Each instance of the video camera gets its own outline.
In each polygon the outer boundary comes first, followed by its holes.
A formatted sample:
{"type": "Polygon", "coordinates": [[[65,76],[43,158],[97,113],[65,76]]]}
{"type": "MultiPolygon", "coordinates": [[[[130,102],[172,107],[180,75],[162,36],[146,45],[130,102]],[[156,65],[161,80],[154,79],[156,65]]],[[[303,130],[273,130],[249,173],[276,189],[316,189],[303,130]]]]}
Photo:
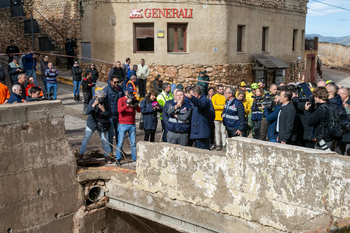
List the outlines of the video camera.
{"type": "Polygon", "coordinates": [[[126,95],[127,99],[127,103],[128,103],[133,106],[137,106],[139,103],[139,102],[135,96],[131,93],[129,93],[127,97],[126,95]]]}
{"type": "Polygon", "coordinates": [[[300,95],[298,96],[299,102],[310,102],[310,104],[314,104],[315,102],[314,96],[312,95],[311,95],[308,97],[307,98],[303,92],[300,92],[300,95]]]}
{"type": "Polygon", "coordinates": [[[253,96],[251,97],[255,98],[257,106],[260,107],[264,106],[266,108],[271,109],[274,103],[274,102],[271,98],[270,96],[262,97],[264,96],[253,96]],[[259,101],[262,100],[265,98],[265,100],[261,102],[259,101]]]}
{"type": "Polygon", "coordinates": [[[301,85],[295,85],[297,86],[291,85],[287,87],[289,88],[288,89],[294,93],[299,96],[299,94],[300,96],[302,92],[301,89],[301,85]]]}

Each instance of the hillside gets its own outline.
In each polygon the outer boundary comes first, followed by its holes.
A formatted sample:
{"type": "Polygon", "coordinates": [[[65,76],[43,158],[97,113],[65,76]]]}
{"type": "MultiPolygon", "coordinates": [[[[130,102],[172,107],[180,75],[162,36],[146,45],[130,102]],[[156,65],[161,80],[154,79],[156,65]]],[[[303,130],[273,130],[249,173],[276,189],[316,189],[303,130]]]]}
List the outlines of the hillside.
{"type": "Polygon", "coordinates": [[[324,36],[317,34],[308,34],[310,35],[306,35],[306,37],[319,37],[319,42],[327,42],[336,43],[348,46],[350,46],[350,36],[342,37],[336,37],[324,36]]]}

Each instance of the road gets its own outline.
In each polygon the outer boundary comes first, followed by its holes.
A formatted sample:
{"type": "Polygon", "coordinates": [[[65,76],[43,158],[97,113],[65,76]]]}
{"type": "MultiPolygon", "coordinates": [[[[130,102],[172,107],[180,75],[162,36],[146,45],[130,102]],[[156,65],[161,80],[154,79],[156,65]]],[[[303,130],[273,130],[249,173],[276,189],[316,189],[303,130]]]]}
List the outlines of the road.
{"type": "Polygon", "coordinates": [[[331,69],[326,67],[322,67],[323,80],[331,80],[337,84],[339,84],[347,87],[350,88],[350,71],[341,70],[335,69],[331,69]]]}

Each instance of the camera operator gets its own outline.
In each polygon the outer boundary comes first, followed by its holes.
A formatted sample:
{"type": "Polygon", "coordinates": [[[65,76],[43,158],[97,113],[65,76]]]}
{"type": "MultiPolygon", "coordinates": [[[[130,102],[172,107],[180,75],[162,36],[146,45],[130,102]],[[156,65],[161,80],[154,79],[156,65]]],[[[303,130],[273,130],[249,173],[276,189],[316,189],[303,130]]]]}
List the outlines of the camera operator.
{"type": "Polygon", "coordinates": [[[34,101],[43,100],[42,96],[40,96],[41,92],[41,88],[37,86],[34,86],[30,87],[28,91],[29,95],[26,98],[26,102],[30,102],[34,101]]]}
{"type": "Polygon", "coordinates": [[[125,96],[118,99],[118,105],[119,118],[118,133],[118,143],[117,147],[118,149],[116,153],[117,165],[121,160],[121,152],[123,145],[125,137],[126,132],[128,132],[131,145],[132,159],[135,163],[137,158],[136,149],[136,131],[135,120],[136,112],[141,112],[141,108],[138,106],[138,102],[135,97],[133,93],[134,91],[132,87],[126,87],[125,92],[125,96]]]}
{"type": "MultiPolygon", "coordinates": [[[[348,117],[350,116],[350,105],[349,90],[346,88],[340,88],[338,92],[338,94],[341,98],[343,103],[343,107],[348,117]]],[[[345,133],[343,137],[339,143],[339,148],[343,156],[345,153],[350,156],[350,149],[346,150],[347,145],[350,144],[350,135],[349,133],[345,133]]]]}
{"type": "Polygon", "coordinates": [[[102,147],[104,152],[105,159],[107,163],[109,160],[108,155],[110,151],[109,146],[107,142],[107,134],[108,130],[111,125],[109,120],[111,113],[110,107],[108,103],[105,99],[106,93],[102,90],[97,90],[95,98],[91,100],[85,113],[89,115],[87,119],[87,124],[84,138],[81,144],[79,159],[80,162],[82,162],[84,153],[86,148],[93,133],[97,130],[100,136],[102,143],[102,147]]]}
{"type": "Polygon", "coordinates": [[[167,111],[169,118],[167,124],[168,134],[167,132],[168,141],[173,144],[178,144],[184,146],[188,146],[188,139],[191,125],[190,123],[192,111],[192,106],[184,101],[184,92],[181,90],[177,90],[175,97],[176,101],[172,102],[167,111]]]}
{"type": "MultiPolygon", "coordinates": [[[[264,102],[270,102],[274,103],[275,96],[277,92],[277,85],[275,84],[271,84],[269,88],[269,92],[265,93],[264,98],[264,102]]],[[[260,136],[260,140],[266,140],[267,132],[268,132],[268,128],[269,124],[264,115],[263,116],[261,123],[260,136]]]]}
{"type": "Polygon", "coordinates": [[[329,112],[320,106],[327,104],[328,98],[328,90],[324,87],[316,87],[313,92],[313,95],[315,99],[316,107],[314,112],[310,114],[310,108],[311,104],[308,102],[305,103],[305,114],[307,121],[308,126],[315,128],[313,134],[317,143],[316,146],[319,149],[330,151],[329,147],[330,148],[332,144],[332,139],[326,132],[325,125],[329,120],[329,112]]]}
{"type": "Polygon", "coordinates": [[[280,97],[279,99],[281,106],[278,116],[276,126],[276,130],[278,133],[277,141],[283,144],[295,144],[296,139],[296,135],[295,131],[298,129],[295,127],[295,119],[296,111],[292,103],[291,104],[292,93],[289,89],[285,91],[281,91],[280,97]]]}
{"type": "Polygon", "coordinates": [[[266,108],[264,105],[260,106],[259,105],[259,109],[264,110],[263,115],[268,123],[267,137],[270,142],[277,142],[277,137],[278,135],[275,130],[276,128],[276,124],[278,116],[280,110],[279,95],[278,96],[277,93],[274,96],[274,103],[270,108],[266,108]]]}

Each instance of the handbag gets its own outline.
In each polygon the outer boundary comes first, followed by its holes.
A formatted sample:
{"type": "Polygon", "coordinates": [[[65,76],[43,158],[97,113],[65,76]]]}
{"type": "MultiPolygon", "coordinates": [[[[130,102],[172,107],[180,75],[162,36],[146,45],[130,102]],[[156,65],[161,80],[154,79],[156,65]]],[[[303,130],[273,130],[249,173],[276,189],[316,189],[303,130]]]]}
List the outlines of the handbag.
{"type": "Polygon", "coordinates": [[[140,131],[144,130],[144,124],[142,112],[140,118],[139,130],[142,130],[140,131]]]}

